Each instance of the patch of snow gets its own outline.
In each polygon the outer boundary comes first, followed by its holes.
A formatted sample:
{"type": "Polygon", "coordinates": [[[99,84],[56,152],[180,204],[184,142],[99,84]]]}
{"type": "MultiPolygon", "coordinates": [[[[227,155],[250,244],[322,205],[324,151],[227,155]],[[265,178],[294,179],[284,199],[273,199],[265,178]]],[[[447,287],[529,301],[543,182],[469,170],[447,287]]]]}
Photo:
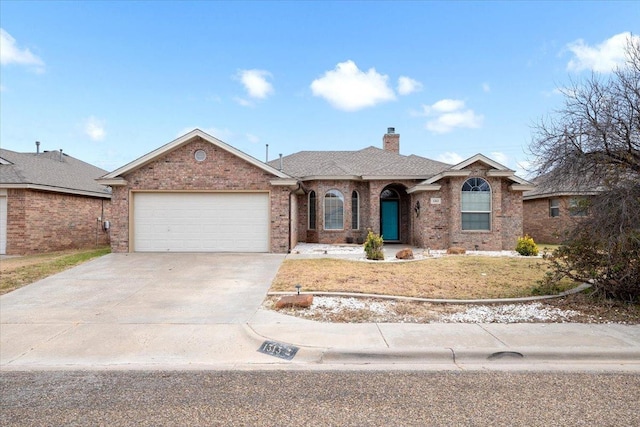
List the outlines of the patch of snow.
{"type": "Polygon", "coordinates": [[[309,310],[312,314],[316,312],[323,312],[338,313],[350,310],[367,310],[377,314],[387,314],[391,312],[389,309],[396,303],[392,301],[385,302],[369,301],[365,299],[333,297],[323,297],[315,296],[312,304],[309,310]]]}
{"type": "Polygon", "coordinates": [[[541,303],[530,303],[528,304],[514,304],[491,306],[472,306],[461,312],[443,315],[439,320],[444,323],[512,323],[536,321],[559,321],[568,320],[579,313],[572,310],[564,310],[544,307],[541,303]]]}

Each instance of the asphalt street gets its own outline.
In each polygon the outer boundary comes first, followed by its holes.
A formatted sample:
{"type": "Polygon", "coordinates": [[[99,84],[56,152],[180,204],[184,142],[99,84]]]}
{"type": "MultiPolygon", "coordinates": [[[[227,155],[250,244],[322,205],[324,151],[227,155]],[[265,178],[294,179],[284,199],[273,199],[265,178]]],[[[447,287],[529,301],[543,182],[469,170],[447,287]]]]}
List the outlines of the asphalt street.
{"type": "Polygon", "coordinates": [[[5,372],[0,375],[0,426],[98,425],[119,426],[187,426],[210,425],[230,426],[321,425],[350,426],[453,426],[640,426],[640,375],[623,373],[437,372],[386,371],[100,371],[41,371],[37,372],[5,372]]]}

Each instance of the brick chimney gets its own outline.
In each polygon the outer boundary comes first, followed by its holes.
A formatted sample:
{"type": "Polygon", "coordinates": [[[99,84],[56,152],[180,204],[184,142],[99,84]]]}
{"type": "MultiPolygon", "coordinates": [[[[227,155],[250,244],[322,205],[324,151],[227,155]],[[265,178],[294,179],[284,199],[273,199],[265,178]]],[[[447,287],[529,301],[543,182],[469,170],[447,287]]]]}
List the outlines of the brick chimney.
{"type": "Polygon", "coordinates": [[[399,154],[399,145],[400,135],[395,133],[395,128],[389,127],[386,133],[383,138],[383,149],[389,151],[399,154]]]}

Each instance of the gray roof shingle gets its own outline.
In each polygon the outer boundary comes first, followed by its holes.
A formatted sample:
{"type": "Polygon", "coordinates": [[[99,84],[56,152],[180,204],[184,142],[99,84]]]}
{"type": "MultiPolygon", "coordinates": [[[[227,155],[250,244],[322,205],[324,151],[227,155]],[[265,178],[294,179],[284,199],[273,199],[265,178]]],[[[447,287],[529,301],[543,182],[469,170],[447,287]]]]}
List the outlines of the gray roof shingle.
{"type": "MultiPolygon", "coordinates": [[[[410,176],[422,179],[429,178],[451,167],[451,165],[414,155],[406,156],[393,152],[373,147],[369,147],[356,151],[303,151],[282,157],[282,171],[297,178],[329,176],[362,176],[375,177],[410,176]]],[[[277,159],[269,162],[271,166],[278,168],[281,160],[277,159]]]]}
{"type": "Polygon", "coordinates": [[[100,197],[111,197],[108,187],[98,184],[95,179],[105,175],[107,171],[57,151],[49,151],[41,153],[21,153],[0,148],[0,156],[3,160],[0,165],[0,185],[22,186],[35,185],[49,187],[51,191],[92,193],[100,197]]]}

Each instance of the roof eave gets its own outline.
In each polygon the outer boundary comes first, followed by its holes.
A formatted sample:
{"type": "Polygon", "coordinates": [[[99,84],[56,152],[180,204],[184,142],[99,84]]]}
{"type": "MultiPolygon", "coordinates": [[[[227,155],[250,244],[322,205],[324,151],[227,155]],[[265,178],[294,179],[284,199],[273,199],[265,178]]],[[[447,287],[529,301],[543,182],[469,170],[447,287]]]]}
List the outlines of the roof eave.
{"type": "Polygon", "coordinates": [[[429,191],[438,191],[441,189],[441,185],[433,184],[420,184],[406,190],[407,194],[411,194],[429,191]]]}
{"type": "Polygon", "coordinates": [[[102,185],[109,186],[126,186],[128,183],[128,181],[122,178],[114,178],[110,179],[104,178],[99,178],[95,181],[102,185]]]}
{"type": "Polygon", "coordinates": [[[43,191],[70,194],[87,196],[111,199],[111,194],[107,192],[102,193],[87,190],[75,189],[28,183],[7,183],[5,184],[0,184],[0,188],[7,189],[22,189],[43,191]]]}

